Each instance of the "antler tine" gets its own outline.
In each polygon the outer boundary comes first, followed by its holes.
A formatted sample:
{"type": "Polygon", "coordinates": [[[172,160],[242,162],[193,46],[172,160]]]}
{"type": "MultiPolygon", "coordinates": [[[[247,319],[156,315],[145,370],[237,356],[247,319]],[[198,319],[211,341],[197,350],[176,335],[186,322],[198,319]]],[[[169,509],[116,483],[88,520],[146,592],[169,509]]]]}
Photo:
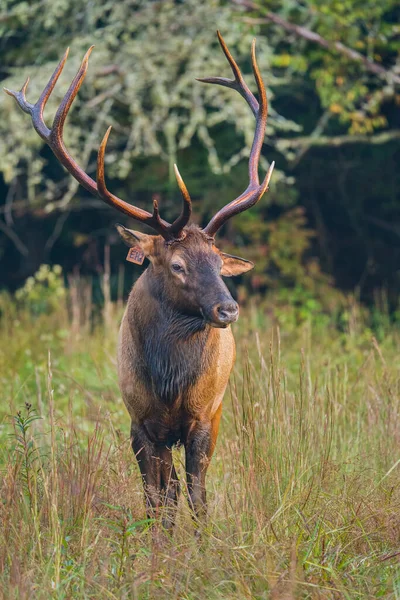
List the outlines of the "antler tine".
{"type": "Polygon", "coordinates": [[[234,80],[217,77],[202,79],[198,80],[207,83],[214,83],[237,90],[246,100],[256,118],[256,125],[254,137],[249,159],[249,184],[247,188],[240,196],[218,211],[203,230],[212,237],[229,218],[246,210],[258,202],[267,190],[274,166],[274,161],[270,166],[264,179],[260,186],[258,174],[258,166],[265,133],[268,111],[268,106],[265,88],[257,63],[255,51],[255,40],[253,40],[251,52],[253,72],[257,85],[260,102],[257,101],[245,82],[238,66],[229,51],[219,31],[217,33],[220,44],[234,74],[234,80]]]}
{"type": "Polygon", "coordinates": [[[5,88],[6,93],[15,98],[18,104],[23,111],[32,116],[32,122],[35,129],[42,139],[48,143],[49,143],[51,130],[46,125],[43,118],[43,112],[46,104],[64,67],[69,52],[69,48],[67,48],[62,58],[49,80],[37,102],[34,105],[26,100],[26,91],[30,78],[28,77],[25,83],[19,92],[14,92],[5,88]]]}
{"type": "Polygon", "coordinates": [[[97,194],[108,204],[115,207],[129,216],[138,220],[151,227],[161,234],[166,239],[170,238],[169,230],[170,226],[167,222],[159,218],[158,205],[156,200],[152,201],[154,209],[152,214],[147,211],[134,206],[127,203],[111,193],[107,188],[105,181],[104,159],[107,142],[112,128],[110,126],[107,130],[99,147],[97,161],[97,194]]]}
{"type": "Polygon", "coordinates": [[[261,185],[256,188],[248,189],[236,199],[221,209],[210,221],[204,230],[209,236],[214,237],[217,231],[224,225],[227,220],[236,215],[241,213],[255,205],[261,198],[268,189],[270,179],[275,165],[275,160],[270,165],[270,166],[264,179],[261,185]]]}
{"type": "MultiPolygon", "coordinates": [[[[42,136],[48,144],[57,158],[70,173],[82,186],[94,195],[98,194],[96,182],[83,170],[69,153],[63,141],[63,130],[65,121],[71,106],[85,78],[88,68],[89,58],[94,46],[92,45],[87,51],[76,74],[55,114],[52,126],[46,137],[42,136]]],[[[67,59],[69,50],[67,50],[44,90],[35,108],[38,116],[43,121],[43,111],[48,99],[50,96],[67,59]]],[[[37,130],[34,122],[35,129],[37,130]]]]}
{"type": "Polygon", "coordinates": [[[192,204],[190,196],[185,184],[179,172],[178,168],[176,164],[174,164],[174,170],[176,179],[181,192],[183,201],[183,205],[181,213],[179,217],[174,221],[170,227],[171,232],[172,232],[178,237],[182,237],[182,231],[190,219],[192,211],[192,204]]]}
{"type": "MultiPolygon", "coordinates": [[[[76,74],[55,114],[52,127],[49,134],[49,145],[59,160],[70,172],[74,177],[79,178],[79,182],[88,190],[95,194],[97,193],[97,187],[93,179],[88,176],[78,165],[68,153],[63,140],[63,130],[66,118],[73,102],[85,78],[88,68],[89,58],[94,46],[93,44],[87,51],[76,74]]],[[[46,96],[46,102],[57,80],[57,78],[46,96]]],[[[64,62],[68,56],[65,55],[64,62]]],[[[45,91],[42,95],[44,97],[45,91]]]]}
{"type": "Polygon", "coordinates": [[[264,139],[268,113],[268,105],[265,87],[257,63],[255,50],[256,40],[253,39],[251,48],[252,64],[253,71],[256,82],[260,100],[258,110],[256,117],[256,126],[254,138],[250,154],[249,165],[249,170],[250,186],[259,185],[258,170],[258,164],[264,139]]]}
{"type": "Polygon", "coordinates": [[[248,103],[255,117],[257,116],[259,105],[256,99],[246,83],[236,62],[232,56],[219,30],[217,30],[218,39],[222,49],[231,67],[234,76],[233,80],[227,78],[221,77],[197,78],[196,79],[201,82],[219,85],[233,89],[239,92],[248,103]]]}
{"type": "Polygon", "coordinates": [[[132,205],[124,201],[108,191],[105,181],[104,168],[104,161],[105,149],[111,128],[108,129],[99,148],[97,164],[97,182],[92,179],[78,164],[67,151],[63,139],[63,129],[67,115],[87,73],[89,58],[94,46],[91,46],[85,54],[79,69],[56,112],[51,129],[46,126],[43,116],[45,106],[53,90],[67,60],[69,49],[67,49],[38,100],[34,105],[27,101],[26,94],[29,78],[18,93],[5,88],[6,93],[13,96],[22,110],[31,115],[34,128],[51,149],[61,163],[85,189],[98,196],[110,205],[131,217],[151,227],[167,241],[182,238],[182,230],[189,220],[191,212],[190,198],[183,182],[178,181],[184,200],[184,206],[181,214],[172,225],[160,218],[157,201],[153,202],[153,214],[132,205]]]}
{"type": "Polygon", "coordinates": [[[32,114],[32,112],[34,105],[27,101],[26,96],[26,92],[30,79],[29,75],[25,82],[20,91],[16,92],[11,90],[7,88],[3,88],[6,93],[10,96],[14,97],[20,107],[24,112],[28,114],[32,114]]]}
{"type": "Polygon", "coordinates": [[[68,111],[81,85],[86,74],[89,56],[93,48],[93,45],[85,55],[77,75],[74,79],[63,100],[56,114],[52,129],[49,129],[44,122],[43,113],[47,102],[52,92],[63,69],[69,53],[69,47],[65,52],[62,58],[49,80],[38,100],[34,105],[27,101],[25,95],[29,79],[29,77],[19,93],[6,90],[8,94],[14,97],[23,111],[31,115],[34,128],[40,136],[49,146],[58,159],[65,167],[78,181],[83,187],[95,195],[97,194],[97,187],[95,181],[84,172],[69,154],[66,149],[62,139],[62,134],[64,122],[68,111]],[[60,116],[62,106],[64,110],[63,118],[60,120],[60,116]]]}

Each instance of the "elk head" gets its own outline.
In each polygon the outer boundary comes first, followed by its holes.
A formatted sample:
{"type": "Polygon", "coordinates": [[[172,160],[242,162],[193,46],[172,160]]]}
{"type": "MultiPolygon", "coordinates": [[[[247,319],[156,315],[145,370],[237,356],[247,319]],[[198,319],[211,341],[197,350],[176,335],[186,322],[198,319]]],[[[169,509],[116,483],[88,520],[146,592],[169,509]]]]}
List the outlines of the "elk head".
{"type": "Polygon", "coordinates": [[[256,60],[254,39],[251,52],[253,71],[259,93],[259,103],[247,85],[239,69],[219,32],[217,33],[220,44],[234,75],[233,79],[214,77],[198,79],[202,82],[218,84],[238,91],[249,105],[256,119],[255,133],[249,159],[249,184],[244,192],[217,212],[203,229],[194,225],[188,225],[192,210],[191,198],[175,164],[175,174],[182,196],[183,203],[181,213],[171,224],[162,219],[159,214],[158,203],[154,200],[152,214],[120,199],[107,189],[104,172],[104,155],[111,127],[107,131],[98,150],[96,182],[84,172],[70,155],[63,142],[63,129],[68,112],[84,80],[92,47],[87,52],[79,69],[57,111],[50,130],[44,122],[43,111],[67,60],[68,48],[35,105],[27,101],[26,94],[29,77],[19,92],[4,90],[14,97],[23,111],[31,115],[33,125],[38,134],[48,145],[61,163],[83,187],[126,215],[152,228],[158,235],[149,235],[117,226],[120,235],[129,246],[139,246],[141,251],[150,261],[152,270],[175,307],[187,314],[199,315],[207,322],[216,327],[225,327],[238,318],[238,307],[220,276],[240,275],[255,266],[249,261],[223,253],[214,244],[215,235],[227,220],[256,204],[267,190],[274,166],[273,161],[263,181],[259,181],[258,168],[267,120],[268,107],[265,89],[256,60]]]}

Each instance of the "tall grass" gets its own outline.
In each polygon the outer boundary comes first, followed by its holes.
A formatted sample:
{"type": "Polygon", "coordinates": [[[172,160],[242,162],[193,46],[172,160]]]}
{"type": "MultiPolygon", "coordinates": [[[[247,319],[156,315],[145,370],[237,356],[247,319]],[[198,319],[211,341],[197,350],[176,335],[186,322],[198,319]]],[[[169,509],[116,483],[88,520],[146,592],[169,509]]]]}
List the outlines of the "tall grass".
{"type": "MultiPolygon", "coordinates": [[[[400,412],[399,333],[387,325],[377,341],[364,323],[356,306],[344,330],[307,322],[289,331],[277,328],[258,308],[246,310],[235,328],[239,354],[226,396],[220,436],[208,476],[209,520],[200,542],[195,539],[185,497],[180,502],[177,526],[172,539],[155,533],[145,516],[141,482],[129,443],[129,419],[117,389],[115,369],[115,349],[120,309],[109,302],[103,313],[105,324],[87,304],[91,295],[79,281],[73,281],[69,303],[51,314],[34,316],[4,300],[0,325],[0,381],[2,392],[0,435],[1,500],[0,507],[0,586],[2,599],[67,599],[108,598],[193,600],[197,599],[400,598],[400,412]]],[[[182,450],[174,454],[183,481],[182,450]]]]}

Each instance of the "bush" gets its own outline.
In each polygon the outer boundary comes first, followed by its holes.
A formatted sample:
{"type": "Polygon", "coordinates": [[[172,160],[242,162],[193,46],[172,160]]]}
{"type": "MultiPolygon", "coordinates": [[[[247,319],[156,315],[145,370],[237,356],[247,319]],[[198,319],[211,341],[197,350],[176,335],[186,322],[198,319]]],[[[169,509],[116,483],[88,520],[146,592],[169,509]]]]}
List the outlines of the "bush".
{"type": "Polygon", "coordinates": [[[23,287],[17,290],[15,297],[20,307],[27,310],[34,315],[47,314],[55,312],[65,300],[66,292],[62,270],[58,264],[52,267],[48,265],[42,265],[35,275],[27,279],[23,287]]]}

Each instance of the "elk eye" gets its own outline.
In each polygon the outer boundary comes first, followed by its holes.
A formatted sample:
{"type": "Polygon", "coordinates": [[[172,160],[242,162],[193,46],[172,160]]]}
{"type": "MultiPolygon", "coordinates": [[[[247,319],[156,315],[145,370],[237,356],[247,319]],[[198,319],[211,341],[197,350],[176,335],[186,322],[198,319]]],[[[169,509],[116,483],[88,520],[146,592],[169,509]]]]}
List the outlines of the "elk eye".
{"type": "Polygon", "coordinates": [[[178,263],[172,263],[171,267],[173,271],[177,273],[181,273],[185,271],[184,270],[182,266],[178,263]]]}

